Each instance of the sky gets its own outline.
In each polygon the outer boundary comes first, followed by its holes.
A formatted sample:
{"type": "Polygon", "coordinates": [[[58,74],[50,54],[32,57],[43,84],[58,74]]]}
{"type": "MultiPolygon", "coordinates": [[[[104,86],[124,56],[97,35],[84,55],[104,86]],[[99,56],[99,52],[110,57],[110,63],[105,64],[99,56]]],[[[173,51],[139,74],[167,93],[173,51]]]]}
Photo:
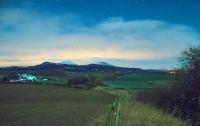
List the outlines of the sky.
{"type": "Polygon", "coordinates": [[[0,0],[0,66],[24,66],[40,64],[45,61],[58,62],[65,60],[70,60],[78,64],[85,64],[103,61],[117,66],[132,67],[138,67],[146,69],[172,69],[178,67],[177,58],[186,47],[200,45],[200,0],[0,0]]]}

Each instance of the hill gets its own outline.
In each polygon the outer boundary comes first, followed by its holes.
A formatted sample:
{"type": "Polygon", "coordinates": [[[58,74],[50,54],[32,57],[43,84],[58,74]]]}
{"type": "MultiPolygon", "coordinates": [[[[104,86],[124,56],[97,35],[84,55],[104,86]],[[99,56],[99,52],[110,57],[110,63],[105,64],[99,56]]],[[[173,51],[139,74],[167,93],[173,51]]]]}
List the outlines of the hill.
{"type": "Polygon", "coordinates": [[[0,68],[0,74],[20,73],[38,73],[36,74],[46,73],[59,74],[57,75],[63,74],[66,72],[97,72],[114,73],[120,74],[137,73],[165,73],[165,71],[159,70],[146,70],[139,68],[128,68],[124,67],[114,66],[105,62],[102,62],[85,65],[79,65],[71,63],[61,62],[62,63],[47,62],[43,62],[43,63],[33,66],[29,66],[25,67],[21,66],[3,67],[0,68]]]}

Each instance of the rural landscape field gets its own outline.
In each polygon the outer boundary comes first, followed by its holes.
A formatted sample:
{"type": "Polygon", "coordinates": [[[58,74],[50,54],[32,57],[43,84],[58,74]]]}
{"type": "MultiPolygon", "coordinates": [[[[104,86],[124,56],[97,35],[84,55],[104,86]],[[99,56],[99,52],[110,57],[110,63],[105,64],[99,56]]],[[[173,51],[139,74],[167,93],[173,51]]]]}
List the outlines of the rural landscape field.
{"type": "Polygon", "coordinates": [[[200,126],[200,0],[0,0],[0,126],[200,126]]]}
{"type": "Polygon", "coordinates": [[[175,77],[176,76],[164,73],[162,74],[130,74],[117,77],[115,80],[111,80],[105,81],[105,85],[106,84],[112,87],[118,88],[135,89],[145,89],[152,88],[159,85],[166,85],[175,81],[175,77]]]}
{"type": "Polygon", "coordinates": [[[92,90],[87,91],[83,90],[72,89],[55,86],[51,86],[28,84],[19,85],[11,84],[7,85],[3,84],[0,87],[1,94],[0,92],[1,101],[0,106],[1,111],[0,114],[1,120],[0,125],[5,126],[17,125],[15,126],[27,125],[34,126],[41,125],[62,126],[67,124],[68,125],[81,126],[89,124],[91,120],[95,118],[104,113],[105,109],[108,104],[111,104],[115,97],[105,92],[92,90]]]}
{"type": "Polygon", "coordinates": [[[50,125],[54,126],[69,125],[77,126],[90,125],[114,126],[116,120],[115,115],[111,119],[110,114],[113,114],[111,107],[116,100],[120,103],[120,114],[118,120],[119,125],[125,126],[130,125],[140,126],[145,125],[153,125],[172,126],[172,122],[174,126],[184,126],[187,124],[182,120],[153,107],[150,105],[146,105],[139,102],[135,99],[137,91],[145,90],[149,90],[154,87],[161,86],[165,86],[169,83],[175,81],[175,75],[168,73],[153,73],[116,75],[115,79],[113,81],[113,74],[110,78],[110,74],[100,72],[100,73],[83,73],[66,73],[66,76],[56,76],[52,75],[42,76],[50,80],[45,81],[23,82],[12,83],[8,82],[1,83],[0,88],[0,97],[1,101],[0,106],[0,114],[1,120],[0,125],[5,126],[9,126],[14,125],[18,126],[25,125],[35,126],[40,125],[50,125]],[[84,76],[96,76],[102,80],[102,85],[89,89],[83,87],[71,88],[67,86],[67,82],[70,78],[84,76]],[[123,98],[123,100],[117,100],[123,98]]]}

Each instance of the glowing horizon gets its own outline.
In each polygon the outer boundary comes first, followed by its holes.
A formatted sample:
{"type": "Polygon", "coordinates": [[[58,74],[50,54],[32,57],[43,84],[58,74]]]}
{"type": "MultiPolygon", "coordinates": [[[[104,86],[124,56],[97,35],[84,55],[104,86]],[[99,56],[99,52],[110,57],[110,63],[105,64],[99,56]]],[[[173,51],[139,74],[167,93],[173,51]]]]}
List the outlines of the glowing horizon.
{"type": "MultiPolygon", "coordinates": [[[[160,3],[161,7],[156,9],[148,5],[148,2],[143,5],[152,9],[152,13],[154,16],[149,16],[144,13],[137,7],[130,12],[124,11],[122,15],[118,15],[113,7],[110,15],[100,16],[103,10],[99,8],[97,3],[92,4],[98,8],[93,11],[94,15],[91,14],[84,11],[85,7],[90,8],[88,4],[80,8],[73,7],[69,10],[63,10],[62,6],[71,7],[66,5],[74,2],[71,1],[67,4],[62,0],[56,2],[60,5],[54,8],[55,1],[50,1],[46,3],[47,7],[37,2],[31,1],[27,4],[24,0],[16,2],[11,0],[10,2],[5,2],[1,4],[0,19],[0,66],[12,66],[35,65],[45,61],[51,61],[58,62],[64,60],[70,60],[74,61],[78,64],[81,64],[98,61],[106,61],[112,64],[120,65],[128,67],[155,68],[172,68],[177,66],[175,60],[185,48],[194,45],[198,45],[200,41],[199,24],[195,24],[196,17],[194,16],[190,23],[185,22],[186,19],[179,20],[168,17],[168,19],[162,18],[154,18],[155,15],[156,17],[162,16],[156,11],[161,10],[166,6],[160,3]],[[143,16],[140,18],[134,18],[138,16],[143,16]],[[139,13],[130,13],[135,11],[139,13]],[[53,6],[54,12],[51,11],[53,6]],[[35,8],[36,4],[38,8],[35,8]]],[[[180,12],[175,8],[170,8],[175,12],[180,12]]],[[[126,2],[124,3],[124,8],[126,11],[126,2]]],[[[187,3],[182,3],[183,8],[187,3]]],[[[85,4],[77,2],[77,4],[83,5],[85,4]]],[[[132,7],[137,4],[133,2],[132,7]]],[[[111,9],[113,5],[109,2],[111,9]]],[[[166,16],[166,18],[168,13],[164,12],[166,16]]]]}

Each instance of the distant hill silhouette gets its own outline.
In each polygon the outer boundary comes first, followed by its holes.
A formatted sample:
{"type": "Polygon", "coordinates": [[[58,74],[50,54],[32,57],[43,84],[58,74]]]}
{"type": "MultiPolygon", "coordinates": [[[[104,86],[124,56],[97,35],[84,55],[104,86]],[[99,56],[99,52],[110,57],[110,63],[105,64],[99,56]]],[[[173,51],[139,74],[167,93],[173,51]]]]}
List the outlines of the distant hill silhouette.
{"type": "Polygon", "coordinates": [[[47,62],[43,62],[43,63],[33,66],[23,67],[19,66],[5,67],[1,67],[0,70],[0,74],[19,73],[45,73],[54,74],[58,73],[60,74],[66,72],[98,72],[115,73],[163,73],[166,71],[158,70],[146,70],[139,68],[129,68],[114,66],[105,62],[94,63],[86,65],[67,64],[61,63],[47,62]]]}

